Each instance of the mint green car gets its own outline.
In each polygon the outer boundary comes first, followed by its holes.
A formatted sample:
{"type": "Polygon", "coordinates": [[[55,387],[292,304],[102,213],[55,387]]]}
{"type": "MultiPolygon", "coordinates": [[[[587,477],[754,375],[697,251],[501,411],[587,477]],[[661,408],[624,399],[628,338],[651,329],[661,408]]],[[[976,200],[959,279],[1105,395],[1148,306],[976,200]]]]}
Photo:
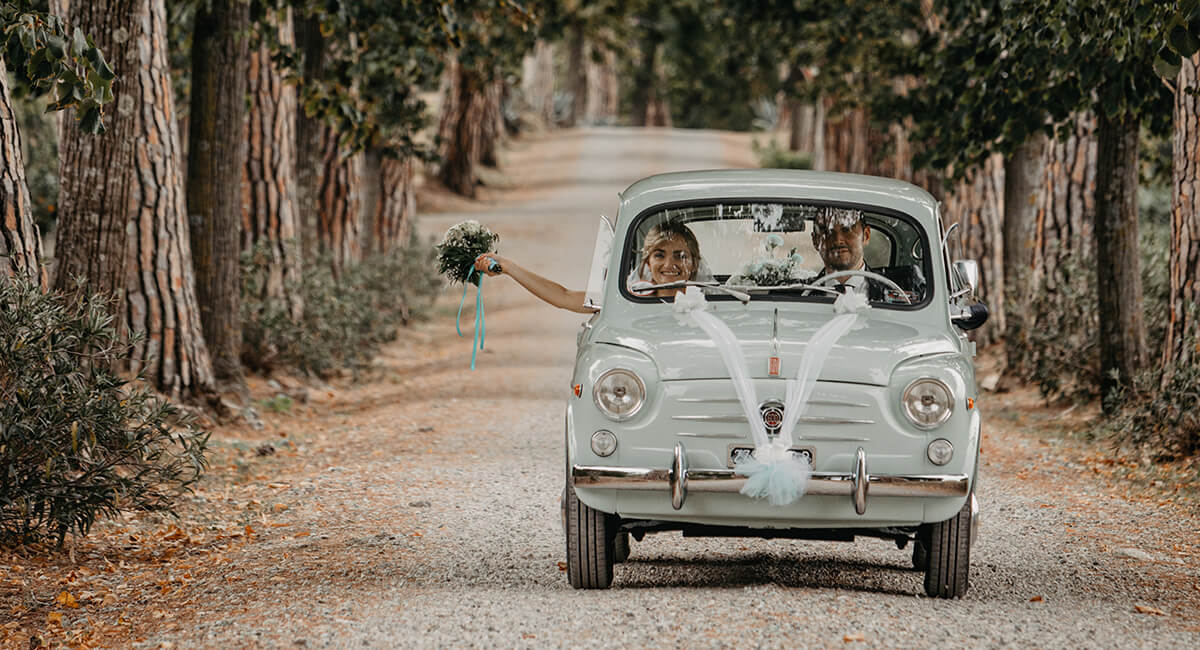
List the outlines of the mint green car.
{"type": "Polygon", "coordinates": [[[600,310],[582,327],[566,416],[566,482],[563,504],[569,579],[575,588],[608,588],[613,580],[613,566],[627,558],[632,541],[656,532],[681,531],[686,535],[845,540],[869,536],[912,547],[914,568],[924,571],[927,595],[958,598],[967,591],[970,548],[979,520],[975,495],[981,424],[971,342],[964,332],[985,322],[988,311],[972,298],[979,270],[971,260],[951,263],[937,201],[920,188],[895,180],[849,174],[777,170],[729,170],[663,174],[638,181],[622,193],[618,218],[601,224],[586,300],[600,310]],[[832,346],[814,375],[816,384],[792,431],[792,455],[812,469],[799,498],[783,506],[740,493],[748,479],[733,468],[755,449],[749,417],[759,418],[773,440],[784,421],[788,379],[795,379],[814,334],[834,316],[834,300],[846,291],[859,292],[870,306],[832,346]],[[757,403],[752,413],[736,393],[731,371],[715,340],[693,324],[663,292],[686,285],[703,292],[706,311],[725,323],[736,338],[757,403]],[[686,227],[698,241],[700,262],[690,277],[665,284],[651,272],[642,248],[664,224],[686,227]],[[821,236],[837,221],[870,226],[863,248],[864,270],[840,276],[823,275],[821,236]]]}

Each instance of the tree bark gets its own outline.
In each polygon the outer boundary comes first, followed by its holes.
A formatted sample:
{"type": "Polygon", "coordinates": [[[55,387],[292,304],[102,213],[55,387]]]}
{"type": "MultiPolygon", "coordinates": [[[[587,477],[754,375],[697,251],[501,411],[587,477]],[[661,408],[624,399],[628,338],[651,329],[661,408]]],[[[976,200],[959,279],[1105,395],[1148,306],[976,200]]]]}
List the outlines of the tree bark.
{"type": "Polygon", "coordinates": [[[455,62],[448,72],[448,81],[439,130],[441,137],[441,153],[442,162],[439,178],[448,189],[465,197],[475,198],[477,182],[476,167],[479,162],[481,138],[482,119],[486,97],[482,83],[475,74],[455,62]]]}
{"type": "Polygon", "coordinates": [[[401,159],[385,155],[380,162],[378,201],[374,209],[371,230],[372,252],[379,254],[389,253],[407,244],[411,234],[416,211],[416,199],[414,182],[415,174],[415,161],[411,158],[401,159]]]}
{"type": "Polygon", "coordinates": [[[1044,162],[1045,136],[1040,131],[1016,149],[1004,162],[1003,273],[1005,286],[1008,290],[1005,296],[1005,311],[1014,319],[1020,319],[1026,316],[1029,293],[1026,289],[1032,280],[1036,243],[1037,205],[1044,162]]]}
{"type": "Polygon", "coordinates": [[[1147,365],[1147,351],[1143,319],[1142,290],[1138,244],[1138,212],[1137,208],[1139,125],[1137,120],[1127,116],[1113,121],[1101,112],[1097,119],[1097,191],[1095,232],[1096,246],[1096,274],[1100,335],[1099,341],[1102,396],[1129,380],[1147,365]]]}
{"type": "Polygon", "coordinates": [[[1169,323],[1166,329],[1162,360],[1164,371],[1164,384],[1170,377],[1171,371],[1179,366],[1200,364],[1200,254],[1200,97],[1185,90],[1200,88],[1200,53],[1183,61],[1177,81],[1174,114],[1172,235],[1169,266],[1170,285],[1169,304],[1169,323]]]}
{"type": "Polygon", "coordinates": [[[974,340],[980,345],[987,345],[995,341],[1005,329],[1007,316],[1004,306],[1005,287],[1004,283],[1002,223],[1003,215],[1003,164],[998,156],[993,156],[957,184],[945,200],[944,221],[946,227],[959,222],[960,233],[951,236],[962,242],[962,249],[951,248],[952,259],[975,259],[980,266],[980,287],[975,295],[989,307],[991,314],[988,323],[973,333],[974,340]]]}
{"type": "Polygon", "coordinates": [[[325,126],[323,137],[323,160],[319,194],[317,234],[317,244],[319,252],[329,257],[335,275],[340,275],[345,269],[361,260],[363,239],[361,197],[362,154],[349,154],[340,143],[340,136],[334,128],[325,126]]]}
{"type": "Polygon", "coordinates": [[[0,205],[3,213],[0,217],[0,283],[19,277],[45,288],[46,276],[41,264],[41,247],[40,234],[32,216],[31,198],[26,181],[20,134],[8,84],[2,59],[0,59],[0,205]]]}
{"type": "MultiPolygon", "coordinates": [[[[307,115],[302,104],[298,104],[296,123],[296,210],[297,230],[304,259],[313,259],[318,249],[319,230],[318,223],[321,176],[323,166],[325,125],[319,117],[307,115]]],[[[295,20],[295,45],[303,55],[303,78],[308,81],[323,76],[325,66],[324,39],[320,33],[319,22],[313,18],[295,20]]]]}
{"type": "Polygon", "coordinates": [[[216,380],[241,386],[244,382],[240,360],[241,348],[240,268],[242,205],[242,182],[247,156],[245,133],[249,51],[247,34],[250,24],[249,4],[236,0],[215,0],[199,8],[196,15],[191,56],[192,68],[187,201],[200,316],[216,380]]]}
{"type": "MultiPolygon", "coordinates": [[[[248,90],[250,104],[245,137],[248,147],[244,176],[241,230],[241,248],[244,253],[260,249],[266,254],[265,281],[257,298],[260,302],[282,301],[293,319],[299,319],[303,311],[303,301],[298,287],[301,280],[301,263],[296,201],[296,135],[297,103],[295,86],[285,83],[281,72],[272,64],[268,48],[264,45],[251,55],[248,70],[248,90]]],[[[287,46],[293,43],[292,15],[289,9],[277,23],[272,22],[269,29],[277,29],[281,42],[287,46]]]]}
{"type": "Polygon", "coordinates": [[[96,0],[72,3],[69,22],[91,36],[110,61],[117,75],[115,107],[108,112],[109,131],[100,136],[65,133],[60,148],[60,191],[57,289],[73,290],[75,277],[84,279],[87,290],[115,295],[115,314],[122,330],[141,334],[132,355],[133,370],[143,370],[148,381],[170,396],[191,397],[209,394],[213,383],[212,368],[200,325],[189,245],[172,92],[166,53],[167,31],[163,0],[96,0]]]}
{"type": "Polygon", "coordinates": [[[619,84],[616,53],[606,49],[601,51],[602,55],[600,63],[587,58],[586,63],[588,92],[584,120],[590,124],[611,124],[615,122],[619,111],[619,84]]]}

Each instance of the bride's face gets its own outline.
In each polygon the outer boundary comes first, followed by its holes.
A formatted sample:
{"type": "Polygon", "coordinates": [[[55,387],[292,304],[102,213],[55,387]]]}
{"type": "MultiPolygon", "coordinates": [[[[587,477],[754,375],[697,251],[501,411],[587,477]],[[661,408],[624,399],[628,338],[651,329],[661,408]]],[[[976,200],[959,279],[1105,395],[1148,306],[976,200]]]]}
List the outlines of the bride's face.
{"type": "Polygon", "coordinates": [[[691,279],[696,267],[696,263],[684,239],[680,237],[673,237],[663,241],[650,252],[646,260],[653,284],[662,284],[691,279]]]}

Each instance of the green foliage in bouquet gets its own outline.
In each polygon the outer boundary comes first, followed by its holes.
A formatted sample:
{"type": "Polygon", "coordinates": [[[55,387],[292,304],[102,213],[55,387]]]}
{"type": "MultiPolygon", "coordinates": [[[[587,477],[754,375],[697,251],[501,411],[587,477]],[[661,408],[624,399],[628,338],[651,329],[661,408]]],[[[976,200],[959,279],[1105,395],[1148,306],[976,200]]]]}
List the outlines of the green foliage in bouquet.
{"type": "Polygon", "coordinates": [[[22,544],[52,537],[61,545],[67,534],[85,535],[98,518],[129,511],[154,511],[174,515],[175,498],[197,481],[206,464],[204,452],[208,434],[196,429],[179,409],[144,386],[139,377],[123,378],[117,371],[129,356],[132,343],[123,341],[100,295],[71,298],[45,293],[25,280],[0,280],[0,544],[22,544]]]}
{"type": "Polygon", "coordinates": [[[495,244],[499,239],[499,235],[491,232],[488,228],[473,220],[468,220],[455,225],[447,231],[441,243],[436,246],[438,257],[438,272],[444,275],[453,283],[461,284],[470,281],[474,284],[479,285],[479,276],[470,274],[476,258],[481,254],[495,251],[495,244]]]}

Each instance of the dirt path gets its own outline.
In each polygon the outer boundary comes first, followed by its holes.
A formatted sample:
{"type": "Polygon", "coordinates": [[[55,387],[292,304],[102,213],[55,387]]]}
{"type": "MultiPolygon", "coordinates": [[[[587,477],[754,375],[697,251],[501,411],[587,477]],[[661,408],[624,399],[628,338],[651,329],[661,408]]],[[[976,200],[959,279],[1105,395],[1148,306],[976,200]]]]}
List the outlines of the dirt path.
{"type": "MultiPolygon", "coordinates": [[[[1030,432],[1055,423],[1060,413],[1039,407],[1028,392],[988,397],[982,478],[983,536],[973,552],[971,591],[961,602],[921,598],[920,575],[909,569],[909,553],[882,542],[836,543],[681,538],[678,534],[652,536],[635,545],[630,563],[619,566],[612,591],[576,592],[566,582],[557,500],[561,488],[562,414],[581,316],[544,307],[505,279],[485,281],[488,339],[476,371],[468,371],[469,340],[455,337],[453,319],[459,294],[443,296],[432,321],[413,327],[387,349],[368,381],[312,391],[310,402],[264,416],[264,430],[218,430],[213,470],[176,523],[143,519],[103,524],[67,558],[0,554],[0,616],[0,631],[11,644],[28,644],[29,637],[81,645],[358,647],[447,646],[844,645],[849,642],[883,645],[1200,647],[1200,545],[1194,513],[1159,490],[1137,490],[1115,479],[1101,449],[1030,432]]],[[[594,128],[521,141],[508,157],[512,189],[489,192],[489,201],[422,217],[421,230],[436,234],[463,218],[477,218],[502,234],[501,251],[570,286],[583,287],[597,215],[616,213],[616,192],[650,172],[749,164],[745,138],[718,133],[594,128]]],[[[276,391],[259,382],[255,394],[269,398],[276,391]]]]}

